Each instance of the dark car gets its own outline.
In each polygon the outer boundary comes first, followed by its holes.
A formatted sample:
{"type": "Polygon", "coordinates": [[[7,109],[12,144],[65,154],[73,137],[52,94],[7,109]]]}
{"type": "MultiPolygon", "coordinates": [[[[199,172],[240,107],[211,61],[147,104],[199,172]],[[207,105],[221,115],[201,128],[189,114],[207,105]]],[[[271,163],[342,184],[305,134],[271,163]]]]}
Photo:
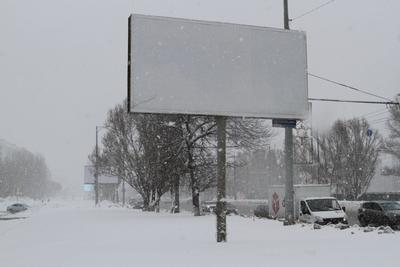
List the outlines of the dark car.
{"type": "Polygon", "coordinates": [[[381,225],[385,225],[389,226],[393,228],[397,228],[400,224],[400,204],[394,201],[369,201],[361,204],[361,206],[358,212],[358,218],[361,226],[374,225],[376,226],[381,225]]]}
{"type": "Polygon", "coordinates": [[[202,203],[202,208],[201,206],[202,211],[206,213],[213,212],[216,210],[216,201],[206,201],[202,203]]]}
{"type": "Polygon", "coordinates": [[[264,204],[261,204],[257,206],[254,210],[254,216],[262,218],[268,218],[269,214],[269,210],[268,205],[264,204]]]}
{"type": "Polygon", "coordinates": [[[238,209],[231,203],[226,203],[226,209],[227,213],[225,214],[229,215],[232,214],[237,215],[239,214],[238,209]]]}
{"type": "Polygon", "coordinates": [[[144,207],[144,203],[145,202],[134,199],[130,199],[128,203],[131,208],[134,209],[143,209],[144,207]]]}
{"type": "Polygon", "coordinates": [[[16,203],[14,204],[13,204],[7,207],[7,212],[12,213],[16,213],[24,211],[28,209],[28,206],[26,204],[16,203]]]}
{"type": "Polygon", "coordinates": [[[359,195],[358,200],[363,201],[400,201],[400,192],[369,192],[367,193],[363,193],[360,197],[359,195]]]}
{"type": "MultiPolygon", "coordinates": [[[[217,202],[215,201],[207,201],[202,204],[202,211],[208,213],[208,212],[212,213],[211,212],[215,213],[216,212],[216,208],[217,202]]],[[[238,209],[231,203],[227,202],[226,205],[226,214],[228,215],[233,214],[238,215],[238,209]]]]}

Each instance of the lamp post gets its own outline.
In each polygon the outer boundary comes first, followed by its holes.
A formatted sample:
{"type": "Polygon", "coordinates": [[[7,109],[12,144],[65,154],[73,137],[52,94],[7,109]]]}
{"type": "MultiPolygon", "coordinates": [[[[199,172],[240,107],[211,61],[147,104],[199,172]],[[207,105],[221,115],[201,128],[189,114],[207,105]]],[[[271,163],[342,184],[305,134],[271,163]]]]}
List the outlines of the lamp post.
{"type": "Polygon", "coordinates": [[[101,128],[98,126],[96,126],[96,136],[95,153],[95,168],[94,172],[95,184],[95,204],[97,207],[99,200],[99,190],[98,173],[98,133],[101,128]]]}
{"type": "Polygon", "coordinates": [[[98,177],[99,173],[98,166],[99,168],[98,159],[99,155],[98,154],[98,134],[101,129],[106,128],[108,127],[106,126],[96,126],[96,135],[95,154],[95,168],[94,172],[95,184],[95,204],[97,207],[99,200],[99,184],[98,177]]]}
{"type": "MultiPolygon", "coordinates": [[[[95,204],[97,207],[99,200],[99,178],[98,180],[99,172],[99,162],[98,164],[99,157],[98,138],[98,133],[99,133],[101,129],[109,129],[109,127],[103,125],[101,126],[96,126],[96,135],[95,154],[95,164],[94,168],[95,188],[95,204]]],[[[122,185],[123,203],[123,207],[125,204],[125,180],[122,179],[122,185]]]]}

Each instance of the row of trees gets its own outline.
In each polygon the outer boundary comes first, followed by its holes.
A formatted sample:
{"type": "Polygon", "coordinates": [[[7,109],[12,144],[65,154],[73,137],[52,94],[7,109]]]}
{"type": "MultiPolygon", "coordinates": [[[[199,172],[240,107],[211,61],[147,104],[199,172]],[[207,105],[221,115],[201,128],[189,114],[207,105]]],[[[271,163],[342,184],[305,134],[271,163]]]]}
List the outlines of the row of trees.
{"type": "MultiPolygon", "coordinates": [[[[373,129],[365,118],[355,118],[348,120],[337,120],[330,129],[321,134],[313,133],[303,124],[294,140],[295,146],[295,183],[328,183],[332,185],[332,192],[341,198],[355,199],[367,190],[373,178],[378,171],[383,175],[389,175],[400,176],[400,107],[392,104],[389,108],[389,117],[386,124],[389,134],[384,139],[377,130],[373,129]],[[386,166],[377,171],[377,166],[384,165],[379,159],[379,154],[390,154],[396,160],[394,165],[386,166]]],[[[284,175],[285,164],[282,151],[269,150],[263,152],[265,155],[264,166],[258,167],[254,158],[260,151],[253,152],[251,157],[247,156],[239,172],[241,186],[237,187],[240,192],[253,192],[257,195],[262,196],[262,192],[257,191],[258,187],[248,183],[249,178],[254,174],[254,170],[258,171],[261,177],[256,184],[282,184],[285,179],[277,179],[284,175]]]]}
{"type": "Polygon", "coordinates": [[[0,149],[0,197],[17,196],[23,196],[37,199],[49,196],[54,194],[61,190],[61,186],[50,179],[50,174],[44,158],[40,155],[36,155],[24,149],[13,149],[13,150],[1,153],[0,149]]]}
{"type": "MultiPolygon", "coordinates": [[[[127,114],[125,104],[121,104],[109,111],[105,124],[107,130],[102,140],[102,148],[97,161],[94,153],[89,157],[93,164],[103,173],[117,176],[131,185],[142,197],[146,209],[158,209],[161,196],[170,191],[174,196],[174,210],[179,213],[179,188],[182,183],[187,185],[192,194],[193,210],[195,215],[200,215],[200,206],[199,199],[200,193],[216,184],[216,123],[214,117],[204,116],[174,115],[140,114],[127,114]]],[[[266,146],[270,140],[272,133],[270,126],[266,125],[265,121],[239,118],[230,118],[227,122],[227,146],[235,150],[240,150],[244,151],[266,146]]]]}
{"type": "MultiPolygon", "coordinates": [[[[90,159],[103,173],[117,176],[131,185],[142,196],[146,209],[157,209],[162,195],[169,191],[174,197],[174,210],[179,212],[179,188],[186,184],[192,195],[193,208],[195,216],[200,214],[199,194],[207,189],[215,187],[216,181],[216,124],[213,117],[203,116],[142,114],[128,114],[123,103],[109,111],[105,124],[107,130],[102,140],[102,148],[97,161],[92,152],[90,159]]],[[[320,135],[295,138],[295,157],[296,183],[330,183],[333,187],[333,192],[339,196],[349,199],[355,199],[367,189],[376,171],[379,153],[383,151],[390,153],[400,159],[400,110],[393,106],[390,110],[391,118],[389,125],[391,135],[385,141],[376,130],[372,130],[368,122],[363,118],[356,118],[349,120],[337,120],[329,130],[320,135]],[[307,143],[306,138],[313,141],[307,143]]],[[[227,136],[228,146],[235,158],[228,163],[235,173],[231,191],[234,197],[239,193],[247,197],[262,197],[264,193],[257,189],[273,184],[282,184],[284,179],[284,153],[279,150],[266,150],[273,135],[272,129],[262,120],[230,118],[227,123],[227,136]],[[256,183],[252,184],[249,178],[251,172],[256,183]]],[[[400,173],[400,166],[389,171],[400,173]]]]}
{"type": "Polygon", "coordinates": [[[334,124],[328,131],[321,135],[317,135],[310,138],[316,142],[296,142],[297,146],[295,157],[301,163],[298,168],[301,171],[299,176],[303,176],[304,180],[308,179],[313,182],[330,183],[335,186],[334,192],[343,197],[350,199],[356,199],[359,195],[367,190],[374,175],[379,171],[384,175],[400,176],[400,109],[399,105],[392,105],[388,107],[389,117],[386,122],[386,127],[389,133],[387,137],[383,138],[377,130],[373,130],[365,118],[356,118],[349,120],[338,120],[334,124]],[[379,154],[391,155],[394,160],[391,166],[383,166],[382,170],[376,170],[377,166],[387,164],[379,162],[379,154]],[[307,151],[312,151],[311,155],[308,155],[307,151]]]}
{"type": "Polygon", "coordinates": [[[366,191],[375,173],[378,160],[378,156],[382,143],[382,139],[378,131],[371,129],[367,121],[363,118],[356,118],[348,120],[337,120],[329,130],[323,134],[314,137],[315,142],[299,145],[296,151],[296,158],[301,162],[311,161],[306,156],[305,150],[309,151],[312,144],[311,162],[307,164],[299,164],[298,168],[305,179],[313,182],[322,183],[330,183],[333,187],[333,191],[340,197],[351,199],[355,199],[362,193],[366,191]]]}
{"type": "Polygon", "coordinates": [[[397,164],[393,166],[386,166],[384,169],[384,173],[388,175],[393,175],[400,176],[400,108],[396,106],[392,106],[390,109],[390,114],[389,118],[387,122],[387,126],[389,131],[389,135],[383,144],[382,149],[385,153],[393,156],[397,160],[397,164]]]}
{"type": "MultiPolygon", "coordinates": [[[[331,184],[333,193],[341,198],[354,199],[367,190],[370,183],[375,174],[378,163],[378,156],[382,149],[384,142],[378,131],[372,130],[365,118],[356,118],[348,120],[337,120],[330,129],[320,135],[316,134],[312,135],[311,130],[304,126],[296,129],[294,154],[294,182],[299,184],[316,183],[324,183],[331,184]]],[[[266,193],[268,186],[285,184],[285,168],[284,151],[277,149],[254,150],[250,153],[241,153],[238,157],[240,166],[233,171],[234,182],[230,183],[234,188],[230,189],[234,196],[238,194],[247,198],[267,198],[266,193]]],[[[397,147],[400,156],[400,140],[397,147]]]]}

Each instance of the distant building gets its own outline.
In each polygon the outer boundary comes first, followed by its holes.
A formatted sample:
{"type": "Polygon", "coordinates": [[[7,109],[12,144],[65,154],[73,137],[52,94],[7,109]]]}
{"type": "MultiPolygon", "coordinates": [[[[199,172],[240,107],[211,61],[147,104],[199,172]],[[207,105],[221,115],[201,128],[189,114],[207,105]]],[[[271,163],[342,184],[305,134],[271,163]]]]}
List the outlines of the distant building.
{"type": "MultiPolygon", "coordinates": [[[[126,203],[127,204],[131,198],[136,199],[140,199],[140,195],[126,182],[119,178],[115,176],[99,175],[99,200],[109,200],[109,201],[126,203]]],[[[84,166],[84,180],[83,187],[84,195],[86,199],[95,199],[94,185],[95,181],[94,174],[94,166],[84,166]]]]}
{"type": "MultiPolygon", "coordinates": [[[[120,184],[120,180],[118,177],[99,174],[98,178],[99,188],[99,200],[117,201],[118,197],[118,188],[120,184]]],[[[84,166],[84,180],[83,187],[85,198],[92,199],[95,195],[94,191],[95,187],[95,178],[94,176],[95,170],[93,166],[84,166]]]]}

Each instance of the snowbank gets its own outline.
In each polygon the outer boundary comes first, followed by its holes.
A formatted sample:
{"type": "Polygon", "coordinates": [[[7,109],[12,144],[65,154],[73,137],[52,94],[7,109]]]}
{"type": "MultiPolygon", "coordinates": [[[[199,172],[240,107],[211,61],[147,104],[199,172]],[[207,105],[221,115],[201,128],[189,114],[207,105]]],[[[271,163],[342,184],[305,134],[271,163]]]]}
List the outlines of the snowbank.
{"type": "Polygon", "coordinates": [[[44,205],[25,220],[0,221],[0,266],[53,266],[94,266],[98,267],[107,266],[195,266],[230,266],[318,266],[398,266],[399,257],[397,246],[400,241],[400,233],[378,234],[385,229],[374,228],[369,232],[364,232],[364,228],[352,227],[341,230],[335,226],[325,226],[320,229],[314,229],[313,225],[303,224],[284,226],[279,221],[228,216],[228,243],[215,243],[215,215],[195,217],[188,213],[176,214],[147,212],[117,207],[103,206],[95,208],[92,202],[72,201],[44,205]]]}

